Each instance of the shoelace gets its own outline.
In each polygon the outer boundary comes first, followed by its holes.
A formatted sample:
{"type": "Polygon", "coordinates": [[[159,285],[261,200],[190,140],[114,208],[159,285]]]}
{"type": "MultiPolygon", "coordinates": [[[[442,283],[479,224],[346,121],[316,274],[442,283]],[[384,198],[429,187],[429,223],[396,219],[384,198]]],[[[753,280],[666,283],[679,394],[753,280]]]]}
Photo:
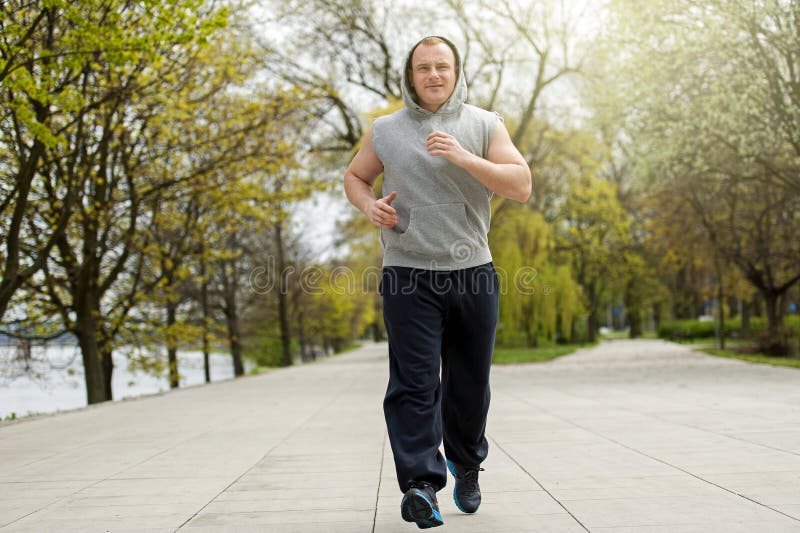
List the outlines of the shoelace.
{"type": "Polygon", "coordinates": [[[420,482],[412,481],[409,486],[412,488],[416,488],[424,491],[430,494],[436,494],[429,482],[420,482]]]}
{"type": "Polygon", "coordinates": [[[480,471],[484,471],[484,468],[469,468],[464,471],[458,480],[464,483],[466,488],[464,492],[473,493],[478,491],[478,476],[480,471]]]}

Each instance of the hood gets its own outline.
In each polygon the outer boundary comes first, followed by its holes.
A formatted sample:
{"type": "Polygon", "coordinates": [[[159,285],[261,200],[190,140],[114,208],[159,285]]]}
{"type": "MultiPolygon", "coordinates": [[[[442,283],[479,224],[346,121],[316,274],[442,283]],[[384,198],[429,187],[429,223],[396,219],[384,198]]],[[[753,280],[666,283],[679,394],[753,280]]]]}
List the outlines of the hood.
{"type": "Polygon", "coordinates": [[[431,36],[441,39],[450,45],[455,53],[455,59],[458,70],[458,74],[453,92],[447,101],[441,105],[439,109],[434,113],[421,107],[416,100],[416,96],[410,79],[408,73],[411,62],[412,54],[417,45],[422,42],[423,39],[413,46],[411,48],[407,54],[403,64],[402,77],[403,81],[401,90],[404,103],[406,107],[412,115],[420,119],[428,118],[434,115],[452,115],[458,112],[467,99],[467,86],[463,71],[463,67],[460,54],[454,44],[449,40],[440,36],[431,36]]]}

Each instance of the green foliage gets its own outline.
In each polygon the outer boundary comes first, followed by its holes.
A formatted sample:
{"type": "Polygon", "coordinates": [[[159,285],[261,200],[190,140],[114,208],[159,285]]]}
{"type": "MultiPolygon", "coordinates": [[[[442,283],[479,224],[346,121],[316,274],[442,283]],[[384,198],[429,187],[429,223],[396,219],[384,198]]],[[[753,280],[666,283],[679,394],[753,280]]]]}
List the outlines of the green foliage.
{"type": "Polygon", "coordinates": [[[753,363],[796,368],[800,368],[800,358],[796,357],[778,357],[759,354],[749,354],[731,350],[724,350],[713,348],[704,348],[699,351],[715,356],[741,360],[753,363]]]}
{"type": "Polygon", "coordinates": [[[493,355],[493,364],[511,364],[530,363],[547,362],[562,356],[572,354],[578,349],[587,346],[586,344],[549,344],[535,348],[495,348],[493,355]]]}
{"type": "Polygon", "coordinates": [[[698,259],[711,267],[711,274],[723,288],[734,286],[740,296],[747,296],[738,280],[744,280],[763,297],[771,324],[764,348],[777,353],[788,349],[777,299],[800,280],[800,254],[794,243],[800,228],[800,124],[797,120],[800,98],[796,77],[800,14],[794,3],[775,0],[754,3],[741,0],[712,0],[701,4],[690,0],[667,0],[655,3],[642,0],[616,0],[612,2],[605,46],[607,91],[604,103],[614,109],[626,138],[625,149],[639,185],[665,201],[651,205],[659,227],[650,242],[664,251],[658,240],[672,233],[673,242],[666,248],[688,268],[698,259]]]}
{"type": "Polygon", "coordinates": [[[594,341],[599,324],[597,319],[604,294],[623,290],[639,259],[632,247],[631,219],[619,201],[616,184],[598,177],[591,172],[573,176],[570,180],[563,210],[556,221],[556,247],[567,259],[582,290],[582,304],[589,314],[589,340],[594,341]]]}
{"type": "Polygon", "coordinates": [[[19,266],[29,266],[13,310],[33,322],[58,319],[82,340],[89,402],[111,399],[111,351],[126,345],[133,365],[156,372],[164,371],[156,353],[165,347],[171,352],[200,338],[212,343],[221,307],[234,353],[238,345],[237,316],[244,304],[233,296],[246,290],[243,280],[257,235],[287,214],[289,205],[309,196],[319,186],[293,172],[298,166],[298,140],[307,101],[298,90],[280,88],[264,77],[261,54],[244,24],[229,24],[232,3],[179,0],[164,2],[69,2],[57,0],[45,3],[3,3],[0,9],[4,40],[0,44],[1,119],[0,126],[0,211],[6,263],[0,288],[0,317],[6,293],[20,285],[19,266]],[[208,317],[200,313],[199,285],[208,293],[208,317]]]}
{"type": "MultiPolygon", "coordinates": [[[[658,337],[673,340],[683,340],[707,338],[711,338],[715,336],[715,323],[711,321],[687,320],[677,320],[675,321],[664,322],[659,325],[658,332],[658,337]]],[[[728,327],[730,321],[726,321],[726,333],[732,332],[728,327]]]]}
{"type": "Polygon", "coordinates": [[[573,322],[583,309],[580,297],[581,289],[573,280],[569,266],[554,263],[552,230],[539,212],[522,207],[511,207],[506,204],[503,211],[494,222],[489,236],[495,265],[501,282],[501,292],[497,343],[502,346],[536,346],[540,337],[552,341],[571,338],[573,322]]]}
{"type": "MultiPolygon", "coordinates": [[[[243,348],[243,356],[254,362],[259,367],[281,367],[282,346],[280,337],[272,336],[263,336],[251,335],[246,338],[243,348]]],[[[290,353],[296,353],[298,348],[294,342],[290,353]]]]}
{"type": "MultiPolygon", "coordinates": [[[[675,320],[661,323],[658,329],[658,336],[665,339],[676,340],[706,339],[716,337],[716,322],[712,321],[686,320],[675,320]]],[[[725,320],[725,332],[727,336],[743,337],[741,316],[725,320]]],[[[789,337],[800,337],[800,315],[786,316],[783,322],[789,337]]],[[[769,325],[766,319],[762,317],[751,317],[750,322],[750,334],[756,336],[767,333],[769,325]]]]}

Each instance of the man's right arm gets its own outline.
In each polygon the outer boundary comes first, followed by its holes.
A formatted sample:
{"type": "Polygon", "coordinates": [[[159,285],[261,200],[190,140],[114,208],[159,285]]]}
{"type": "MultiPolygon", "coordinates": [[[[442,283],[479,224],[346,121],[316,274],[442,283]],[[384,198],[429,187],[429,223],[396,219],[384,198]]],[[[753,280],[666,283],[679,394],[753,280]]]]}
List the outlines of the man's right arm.
{"type": "Polygon", "coordinates": [[[365,133],[362,146],[350,164],[344,176],[344,184],[345,192],[349,201],[366,215],[369,220],[376,226],[384,228],[390,228],[397,224],[396,210],[390,205],[398,193],[394,192],[383,198],[376,199],[373,192],[372,187],[376,179],[383,171],[383,165],[374,152],[372,126],[365,133]]]}

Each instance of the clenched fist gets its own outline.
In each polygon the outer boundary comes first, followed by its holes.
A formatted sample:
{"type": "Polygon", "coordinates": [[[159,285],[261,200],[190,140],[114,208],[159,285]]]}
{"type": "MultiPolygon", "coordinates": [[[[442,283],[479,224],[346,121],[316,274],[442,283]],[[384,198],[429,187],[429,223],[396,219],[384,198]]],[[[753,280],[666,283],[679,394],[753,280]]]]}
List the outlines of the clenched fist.
{"type": "Polygon", "coordinates": [[[395,209],[390,204],[398,196],[395,190],[388,195],[382,198],[377,199],[366,208],[365,213],[369,220],[375,225],[379,227],[388,229],[394,227],[398,221],[395,209]]]}

